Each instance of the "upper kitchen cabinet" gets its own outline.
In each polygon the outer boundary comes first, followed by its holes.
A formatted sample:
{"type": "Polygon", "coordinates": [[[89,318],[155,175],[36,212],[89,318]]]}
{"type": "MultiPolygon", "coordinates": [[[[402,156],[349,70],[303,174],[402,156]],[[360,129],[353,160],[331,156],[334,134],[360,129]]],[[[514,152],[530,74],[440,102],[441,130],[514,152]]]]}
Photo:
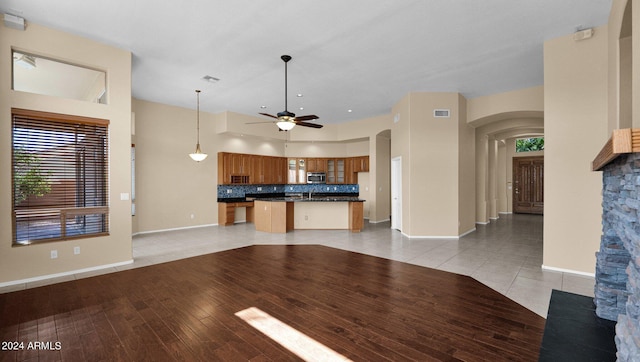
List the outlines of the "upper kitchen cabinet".
{"type": "Polygon", "coordinates": [[[218,152],[218,184],[250,184],[251,163],[251,159],[250,155],[232,153],[218,152]]]}
{"type": "Polygon", "coordinates": [[[327,171],[327,159],[323,158],[307,158],[307,172],[322,172],[326,173],[327,171]]]}
{"type": "Polygon", "coordinates": [[[288,158],[288,175],[287,179],[289,184],[294,184],[299,183],[301,184],[306,183],[307,161],[305,158],[288,158]]]}
{"type": "Polygon", "coordinates": [[[335,159],[327,159],[327,166],[326,177],[327,183],[332,184],[344,184],[346,180],[345,176],[346,176],[346,158],[337,158],[335,159]]]}
{"type": "Polygon", "coordinates": [[[354,157],[350,158],[351,164],[351,171],[355,173],[360,172],[369,172],[369,156],[360,156],[358,157],[354,157]]]}
{"type": "Polygon", "coordinates": [[[286,158],[282,157],[276,157],[255,155],[232,153],[220,152],[218,155],[218,184],[282,184],[286,183],[286,158]]]}

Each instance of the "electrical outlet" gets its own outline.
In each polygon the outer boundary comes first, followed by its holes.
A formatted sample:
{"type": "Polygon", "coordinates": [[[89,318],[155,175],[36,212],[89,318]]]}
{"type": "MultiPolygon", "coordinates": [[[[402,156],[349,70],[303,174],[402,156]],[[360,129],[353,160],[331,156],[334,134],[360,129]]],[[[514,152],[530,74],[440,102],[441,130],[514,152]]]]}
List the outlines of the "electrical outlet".
{"type": "Polygon", "coordinates": [[[262,187],[257,187],[257,191],[262,191],[262,187]]]}
{"type": "Polygon", "coordinates": [[[227,189],[227,194],[231,194],[232,193],[232,189],[227,189]]]}
{"type": "Polygon", "coordinates": [[[193,215],[192,213],[190,216],[191,219],[194,219],[195,217],[194,213],[193,215]]]}
{"type": "Polygon", "coordinates": [[[51,250],[51,259],[56,259],[58,256],[57,250],[51,250]]]}
{"type": "Polygon", "coordinates": [[[80,253],[80,248],[79,246],[75,246],[73,250],[74,254],[75,255],[79,255],[80,253]]]}

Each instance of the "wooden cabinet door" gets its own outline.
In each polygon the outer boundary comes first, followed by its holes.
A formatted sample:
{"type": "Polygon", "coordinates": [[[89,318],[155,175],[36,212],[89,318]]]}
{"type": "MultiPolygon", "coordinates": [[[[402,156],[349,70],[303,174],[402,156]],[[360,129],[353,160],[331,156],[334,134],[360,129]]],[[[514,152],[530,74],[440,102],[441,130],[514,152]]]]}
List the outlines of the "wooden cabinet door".
{"type": "Polygon", "coordinates": [[[228,153],[220,152],[218,154],[218,184],[230,184],[230,174],[231,176],[230,167],[230,157],[228,153]]]}
{"type": "Polygon", "coordinates": [[[513,212],[518,213],[543,214],[544,204],[544,159],[542,155],[541,157],[521,157],[513,158],[513,212]]]}
{"type": "Polygon", "coordinates": [[[230,153],[231,171],[231,175],[249,175],[250,171],[251,159],[251,155],[232,153],[230,153]]]}
{"type": "Polygon", "coordinates": [[[275,162],[276,164],[276,178],[274,179],[274,183],[281,184],[286,184],[287,182],[287,158],[282,157],[278,157],[275,162]]]}
{"type": "Polygon", "coordinates": [[[267,157],[255,155],[251,155],[250,160],[250,165],[251,163],[249,178],[251,184],[265,184],[265,160],[267,157]]]}
{"type": "Polygon", "coordinates": [[[360,156],[361,170],[360,172],[369,172],[369,156],[362,156],[361,158],[360,156]]]}
{"type": "Polygon", "coordinates": [[[317,159],[313,158],[307,158],[306,161],[307,172],[318,172],[317,169],[317,159]]]}

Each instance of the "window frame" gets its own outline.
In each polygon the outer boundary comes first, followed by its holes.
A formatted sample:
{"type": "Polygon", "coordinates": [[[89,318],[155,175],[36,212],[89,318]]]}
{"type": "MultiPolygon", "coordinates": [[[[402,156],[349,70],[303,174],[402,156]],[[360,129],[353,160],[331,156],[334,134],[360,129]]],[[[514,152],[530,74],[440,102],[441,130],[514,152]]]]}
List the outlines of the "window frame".
{"type": "MultiPolygon", "coordinates": [[[[109,183],[109,120],[103,119],[38,111],[18,108],[11,108],[11,160],[12,208],[12,246],[22,246],[49,242],[107,236],[110,234],[109,215],[110,192],[109,183]],[[104,143],[96,148],[102,152],[99,157],[82,168],[78,162],[84,165],[84,160],[80,161],[76,158],[71,167],[77,170],[81,169],[83,174],[92,167],[99,166],[99,178],[92,181],[98,180],[101,186],[93,190],[93,194],[99,194],[102,201],[96,206],[77,206],[77,187],[74,198],[77,207],[68,207],[63,203],[53,207],[34,207],[31,211],[19,207],[16,198],[16,178],[15,174],[16,158],[16,122],[28,122],[28,120],[34,120],[34,128],[38,128],[35,123],[45,124],[49,123],[53,131],[63,131],[64,127],[70,126],[95,126],[99,130],[104,131],[104,143]],[[18,219],[21,218],[28,223],[35,220],[30,218],[45,215],[53,226],[56,227],[56,214],[60,224],[57,226],[60,230],[59,236],[48,236],[18,241],[18,219]],[[99,231],[76,234],[66,234],[67,222],[72,218],[82,218],[86,219],[92,215],[101,215],[97,225],[103,224],[99,231]]],[[[56,146],[56,142],[52,140],[51,145],[56,146]]],[[[80,194],[86,194],[85,188],[80,194]]],[[[65,201],[69,202],[66,194],[65,201]]],[[[92,223],[90,227],[96,227],[92,223]]]]}

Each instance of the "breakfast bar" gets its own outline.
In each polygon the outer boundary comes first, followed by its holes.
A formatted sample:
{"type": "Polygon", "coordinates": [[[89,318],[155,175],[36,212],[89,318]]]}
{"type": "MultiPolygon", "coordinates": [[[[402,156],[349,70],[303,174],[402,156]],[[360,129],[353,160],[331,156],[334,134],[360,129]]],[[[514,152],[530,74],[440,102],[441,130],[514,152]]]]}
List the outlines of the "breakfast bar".
{"type": "Polygon", "coordinates": [[[309,198],[299,197],[289,197],[258,199],[254,200],[253,217],[257,231],[277,233],[284,233],[296,229],[345,229],[360,233],[364,225],[363,218],[363,201],[357,197],[332,197],[313,197],[309,198]]]}

